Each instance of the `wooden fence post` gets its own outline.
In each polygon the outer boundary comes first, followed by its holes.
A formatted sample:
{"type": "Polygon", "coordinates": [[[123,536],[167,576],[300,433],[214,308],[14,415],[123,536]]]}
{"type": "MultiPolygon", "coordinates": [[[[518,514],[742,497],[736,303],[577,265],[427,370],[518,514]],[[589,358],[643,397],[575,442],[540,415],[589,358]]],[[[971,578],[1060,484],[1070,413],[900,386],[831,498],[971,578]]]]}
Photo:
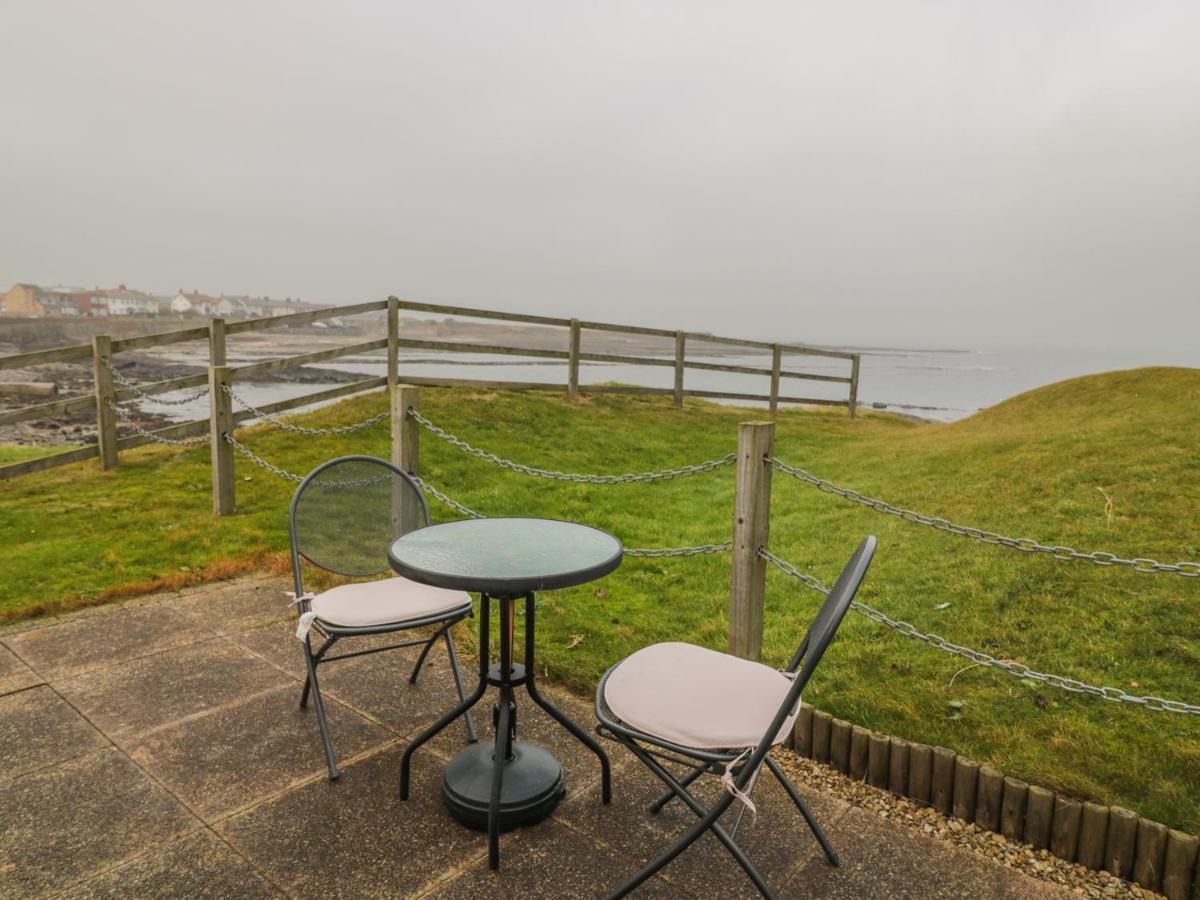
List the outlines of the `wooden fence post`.
{"type": "Polygon", "coordinates": [[[770,422],[748,422],[739,425],[733,532],[731,594],[729,621],[729,652],[742,658],[758,660],[761,652],[766,561],[758,555],[758,550],[767,546],[769,527],[772,466],[764,459],[772,452],[774,424],[770,422]]]}
{"type": "Polygon", "coordinates": [[[856,415],[860,364],[860,354],[853,354],[851,365],[851,373],[850,377],[848,414],[850,419],[854,419],[856,415]]]}
{"type": "Polygon", "coordinates": [[[579,359],[581,339],[580,321],[572,318],[569,328],[568,371],[568,396],[573,398],[579,395],[579,359]]]}
{"type": "Polygon", "coordinates": [[[112,405],[116,399],[112,373],[108,366],[112,362],[111,337],[107,335],[94,335],[92,340],[97,432],[100,465],[102,470],[110,470],[118,465],[116,412],[112,405]]]}
{"type": "Polygon", "coordinates": [[[214,513],[220,516],[231,515],[235,509],[235,481],[233,447],[225,438],[225,434],[232,434],[234,429],[232,397],[223,389],[232,383],[232,372],[226,365],[212,365],[209,370],[210,414],[210,438],[214,513]]]}
{"type": "Polygon", "coordinates": [[[686,334],[682,331],[675,331],[675,338],[674,394],[673,399],[675,408],[682,408],[684,396],[684,376],[686,356],[686,334]]]}
{"type": "Polygon", "coordinates": [[[781,364],[781,357],[782,355],[780,345],[776,343],[772,345],[772,362],[769,398],[769,414],[773,418],[777,415],[779,393],[781,364]]]}
{"type": "Polygon", "coordinates": [[[386,314],[387,324],[387,383],[389,391],[397,385],[398,381],[399,343],[399,299],[390,295],[387,299],[387,310],[386,314]]]}
{"type": "Polygon", "coordinates": [[[226,346],[226,324],[223,318],[215,317],[209,319],[209,335],[210,365],[222,367],[227,365],[226,346]]]}
{"type": "MultiPolygon", "coordinates": [[[[400,384],[390,389],[391,411],[392,462],[406,473],[419,477],[419,452],[420,422],[407,414],[410,408],[419,411],[419,387],[400,384]]],[[[393,495],[393,529],[396,537],[422,527],[421,512],[417,504],[413,503],[411,493],[397,485],[393,495]]]]}

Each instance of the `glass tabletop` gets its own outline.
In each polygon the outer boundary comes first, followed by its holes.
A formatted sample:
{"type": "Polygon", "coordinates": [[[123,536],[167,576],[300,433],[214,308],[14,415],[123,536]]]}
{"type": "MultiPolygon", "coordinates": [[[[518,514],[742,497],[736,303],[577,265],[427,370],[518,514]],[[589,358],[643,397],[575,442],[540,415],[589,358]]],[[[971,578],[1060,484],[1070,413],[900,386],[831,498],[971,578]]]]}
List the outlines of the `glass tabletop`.
{"type": "Polygon", "coordinates": [[[444,523],[420,529],[396,539],[387,551],[393,571],[412,580],[440,587],[502,595],[514,595],[587,583],[611,572],[621,563],[623,549],[620,540],[605,531],[576,523],[538,518],[481,518],[444,523]]]}

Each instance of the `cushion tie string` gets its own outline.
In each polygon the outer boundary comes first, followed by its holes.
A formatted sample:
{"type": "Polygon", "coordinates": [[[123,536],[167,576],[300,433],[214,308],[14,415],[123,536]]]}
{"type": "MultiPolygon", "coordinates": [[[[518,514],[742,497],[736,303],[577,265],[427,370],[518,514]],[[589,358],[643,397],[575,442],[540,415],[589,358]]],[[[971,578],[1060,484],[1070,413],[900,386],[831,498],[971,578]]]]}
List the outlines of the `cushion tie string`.
{"type": "MultiPolygon", "coordinates": [[[[308,611],[300,615],[296,631],[296,639],[305,641],[313,622],[316,618],[316,612],[308,611]]],[[[305,592],[298,595],[294,592],[286,592],[290,600],[289,606],[301,605],[315,599],[315,595],[310,592],[305,592]]]]}
{"type": "Polygon", "coordinates": [[[296,634],[297,639],[303,641],[307,639],[307,635],[316,616],[315,612],[310,611],[302,614],[299,618],[296,634]]]}
{"type": "Polygon", "coordinates": [[[754,788],[758,774],[757,770],[752,776],[745,791],[740,790],[737,786],[734,777],[734,768],[753,752],[753,748],[748,748],[735,758],[726,764],[725,770],[720,779],[726,790],[734,796],[736,800],[744,805],[751,813],[752,821],[756,821],[756,807],[750,796],[754,788]]]}
{"type": "Polygon", "coordinates": [[[314,600],[316,595],[310,592],[305,592],[297,595],[295,592],[286,592],[286,596],[290,599],[289,606],[295,605],[314,600]]]}

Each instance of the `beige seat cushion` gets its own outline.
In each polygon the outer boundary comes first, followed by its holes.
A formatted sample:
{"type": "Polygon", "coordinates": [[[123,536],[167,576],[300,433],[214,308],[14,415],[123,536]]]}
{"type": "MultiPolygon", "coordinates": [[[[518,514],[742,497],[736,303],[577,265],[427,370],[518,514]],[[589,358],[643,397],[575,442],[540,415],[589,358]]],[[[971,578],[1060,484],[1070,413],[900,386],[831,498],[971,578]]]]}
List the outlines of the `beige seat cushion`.
{"type": "Polygon", "coordinates": [[[401,577],[394,577],[379,581],[348,584],[333,588],[316,596],[310,606],[319,621],[342,627],[365,627],[389,624],[397,624],[470,608],[472,601],[468,593],[429,586],[401,577]]]}
{"type": "MultiPolygon", "coordinates": [[[[780,707],[792,683],[791,676],[759,663],[685,643],[674,642],[649,645],[622,661],[610,675],[604,687],[604,702],[623,722],[642,732],[683,746],[700,749],[735,749],[753,747],[760,741],[780,707]]],[[[800,704],[776,734],[773,744],[781,743],[790,732],[800,704]]]]}

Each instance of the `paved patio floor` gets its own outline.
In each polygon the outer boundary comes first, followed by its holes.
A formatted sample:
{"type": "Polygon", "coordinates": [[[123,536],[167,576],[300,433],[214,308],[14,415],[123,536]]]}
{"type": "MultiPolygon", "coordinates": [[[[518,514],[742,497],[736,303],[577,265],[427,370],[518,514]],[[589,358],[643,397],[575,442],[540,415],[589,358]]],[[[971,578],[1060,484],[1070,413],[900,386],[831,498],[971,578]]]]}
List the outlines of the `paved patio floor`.
{"type": "MultiPolygon", "coordinates": [[[[414,657],[404,650],[332,664],[322,673],[342,779],[328,783],[312,711],[297,708],[304,663],[279,579],[256,577],[0,629],[0,896],[258,896],[600,897],[689,826],[692,816],[676,802],[655,818],[646,811],[658,784],[620,748],[609,745],[614,765],[614,803],[601,805],[597,760],[529,703],[518,700],[523,737],[552,749],[566,770],[568,796],[548,821],[503,835],[501,871],[488,869],[485,835],[457,826],[440,804],[439,772],[465,739],[454,725],[415,756],[413,799],[403,804],[397,794],[399,757],[409,737],[454,703],[445,655],[436,651],[416,687],[405,682],[414,657]]],[[[765,777],[756,792],[758,819],[744,823],[738,839],[783,897],[1059,897],[1067,893],[813,791],[803,791],[844,859],[842,868],[831,869],[781,789],[765,777]]],[[[715,840],[708,836],[639,892],[638,896],[730,898],[755,895],[749,882],[715,840]]],[[[545,691],[584,728],[594,725],[590,704],[550,688],[545,691]]],[[[477,720],[485,740],[492,727],[484,705],[477,720]]]]}

